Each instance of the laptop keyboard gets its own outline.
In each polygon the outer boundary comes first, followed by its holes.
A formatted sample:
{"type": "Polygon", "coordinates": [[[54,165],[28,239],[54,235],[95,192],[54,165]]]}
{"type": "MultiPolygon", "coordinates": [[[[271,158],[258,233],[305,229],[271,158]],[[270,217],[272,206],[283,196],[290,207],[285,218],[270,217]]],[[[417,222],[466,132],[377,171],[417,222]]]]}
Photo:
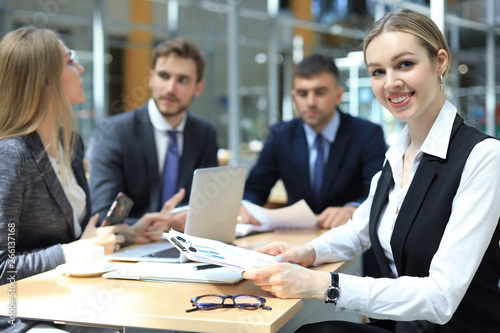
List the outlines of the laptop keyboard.
{"type": "Polygon", "coordinates": [[[177,258],[180,256],[180,252],[177,248],[173,247],[171,248],[153,253],[146,255],[143,257],[162,258],[177,258]]]}

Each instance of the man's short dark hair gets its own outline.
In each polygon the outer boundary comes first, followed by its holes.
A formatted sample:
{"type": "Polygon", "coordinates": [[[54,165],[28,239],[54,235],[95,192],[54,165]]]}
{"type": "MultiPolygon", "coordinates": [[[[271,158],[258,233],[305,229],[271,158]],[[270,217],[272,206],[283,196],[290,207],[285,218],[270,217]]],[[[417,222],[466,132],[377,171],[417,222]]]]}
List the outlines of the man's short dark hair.
{"type": "Polygon", "coordinates": [[[306,57],[296,66],[293,77],[310,78],[325,72],[332,74],[338,81],[339,77],[339,72],[337,67],[333,59],[329,57],[319,54],[313,54],[306,57]]]}
{"type": "Polygon", "coordinates": [[[194,44],[183,38],[177,38],[173,39],[170,39],[160,43],[153,49],[152,56],[152,66],[153,70],[159,57],[168,57],[172,55],[187,59],[191,59],[195,62],[196,66],[197,78],[197,82],[200,82],[202,80],[205,64],[205,60],[201,52],[194,44]]]}

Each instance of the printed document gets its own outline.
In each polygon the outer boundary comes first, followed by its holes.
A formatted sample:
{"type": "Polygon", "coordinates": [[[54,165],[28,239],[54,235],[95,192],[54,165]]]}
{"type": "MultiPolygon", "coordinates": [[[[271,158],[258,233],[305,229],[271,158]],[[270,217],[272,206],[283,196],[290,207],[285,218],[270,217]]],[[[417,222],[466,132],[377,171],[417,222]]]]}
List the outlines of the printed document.
{"type": "Polygon", "coordinates": [[[191,236],[176,231],[172,229],[168,232],[163,234],[166,239],[179,249],[179,251],[192,261],[205,262],[207,263],[230,267],[234,269],[245,270],[260,266],[277,263],[274,256],[269,255],[213,240],[191,236]]]}

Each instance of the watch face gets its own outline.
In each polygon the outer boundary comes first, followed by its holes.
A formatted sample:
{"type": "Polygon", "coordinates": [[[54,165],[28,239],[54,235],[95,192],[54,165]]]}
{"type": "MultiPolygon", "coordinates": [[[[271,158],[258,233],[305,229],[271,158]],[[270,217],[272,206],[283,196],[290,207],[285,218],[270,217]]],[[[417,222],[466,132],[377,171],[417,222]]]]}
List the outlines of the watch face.
{"type": "Polygon", "coordinates": [[[330,288],[329,290],[328,288],[328,293],[327,295],[330,300],[335,300],[339,298],[340,294],[339,290],[335,288],[330,288]]]}

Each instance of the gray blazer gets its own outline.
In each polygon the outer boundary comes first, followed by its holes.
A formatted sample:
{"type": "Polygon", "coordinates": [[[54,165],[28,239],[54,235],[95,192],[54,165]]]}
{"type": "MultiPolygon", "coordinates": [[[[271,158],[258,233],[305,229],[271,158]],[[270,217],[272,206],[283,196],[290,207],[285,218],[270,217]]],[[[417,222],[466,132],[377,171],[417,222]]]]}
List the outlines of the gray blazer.
{"type": "MultiPolygon", "coordinates": [[[[7,278],[11,275],[10,271],[15,271],[17,280],[49,270],[65,262],[61,244],[70,242],[75,240],[72,208],[54,171],[38,134],[34,132],[29,135],[0,140],[0,285],[8,282],[7,278]],[[15,265],[11,266],[10,255],[14,252],[11,248],[15,244],[15,265]]],[[[90,203],[89,192],[82,161],[83,153],[83,143],[78,136],[76,152],[72,162],[72,167],[77,181],[87,195],[87,212],[82,225],[82,229],[86,227],[90,214],[90,203]]]]}
{"type": "MultiPolygon", "coordinates": [[[[147,103],[135,110],[107,118],[100,123],[94,132],[90,141],[88,150],[89,160],[90,186],[93,212],[98,212],[102,221],[118,192],[123,192],[134,200],[134,205],[126,221],[127,224],[133,224],[146,213],[159,211],[161,207],[161,186],[162,182],[158,167],[158,161],[153,127],[149,118],[147,103]]],[[[186,195],[182,203],[188,203],[194,170],[200,168],[218,166],[217,153],[216,131],[214,126],[188,111],[184,132],[183,154],[180,163],[180,170],[178,181],[178,188],[182,187],[186,189],[186,195]]]]}

